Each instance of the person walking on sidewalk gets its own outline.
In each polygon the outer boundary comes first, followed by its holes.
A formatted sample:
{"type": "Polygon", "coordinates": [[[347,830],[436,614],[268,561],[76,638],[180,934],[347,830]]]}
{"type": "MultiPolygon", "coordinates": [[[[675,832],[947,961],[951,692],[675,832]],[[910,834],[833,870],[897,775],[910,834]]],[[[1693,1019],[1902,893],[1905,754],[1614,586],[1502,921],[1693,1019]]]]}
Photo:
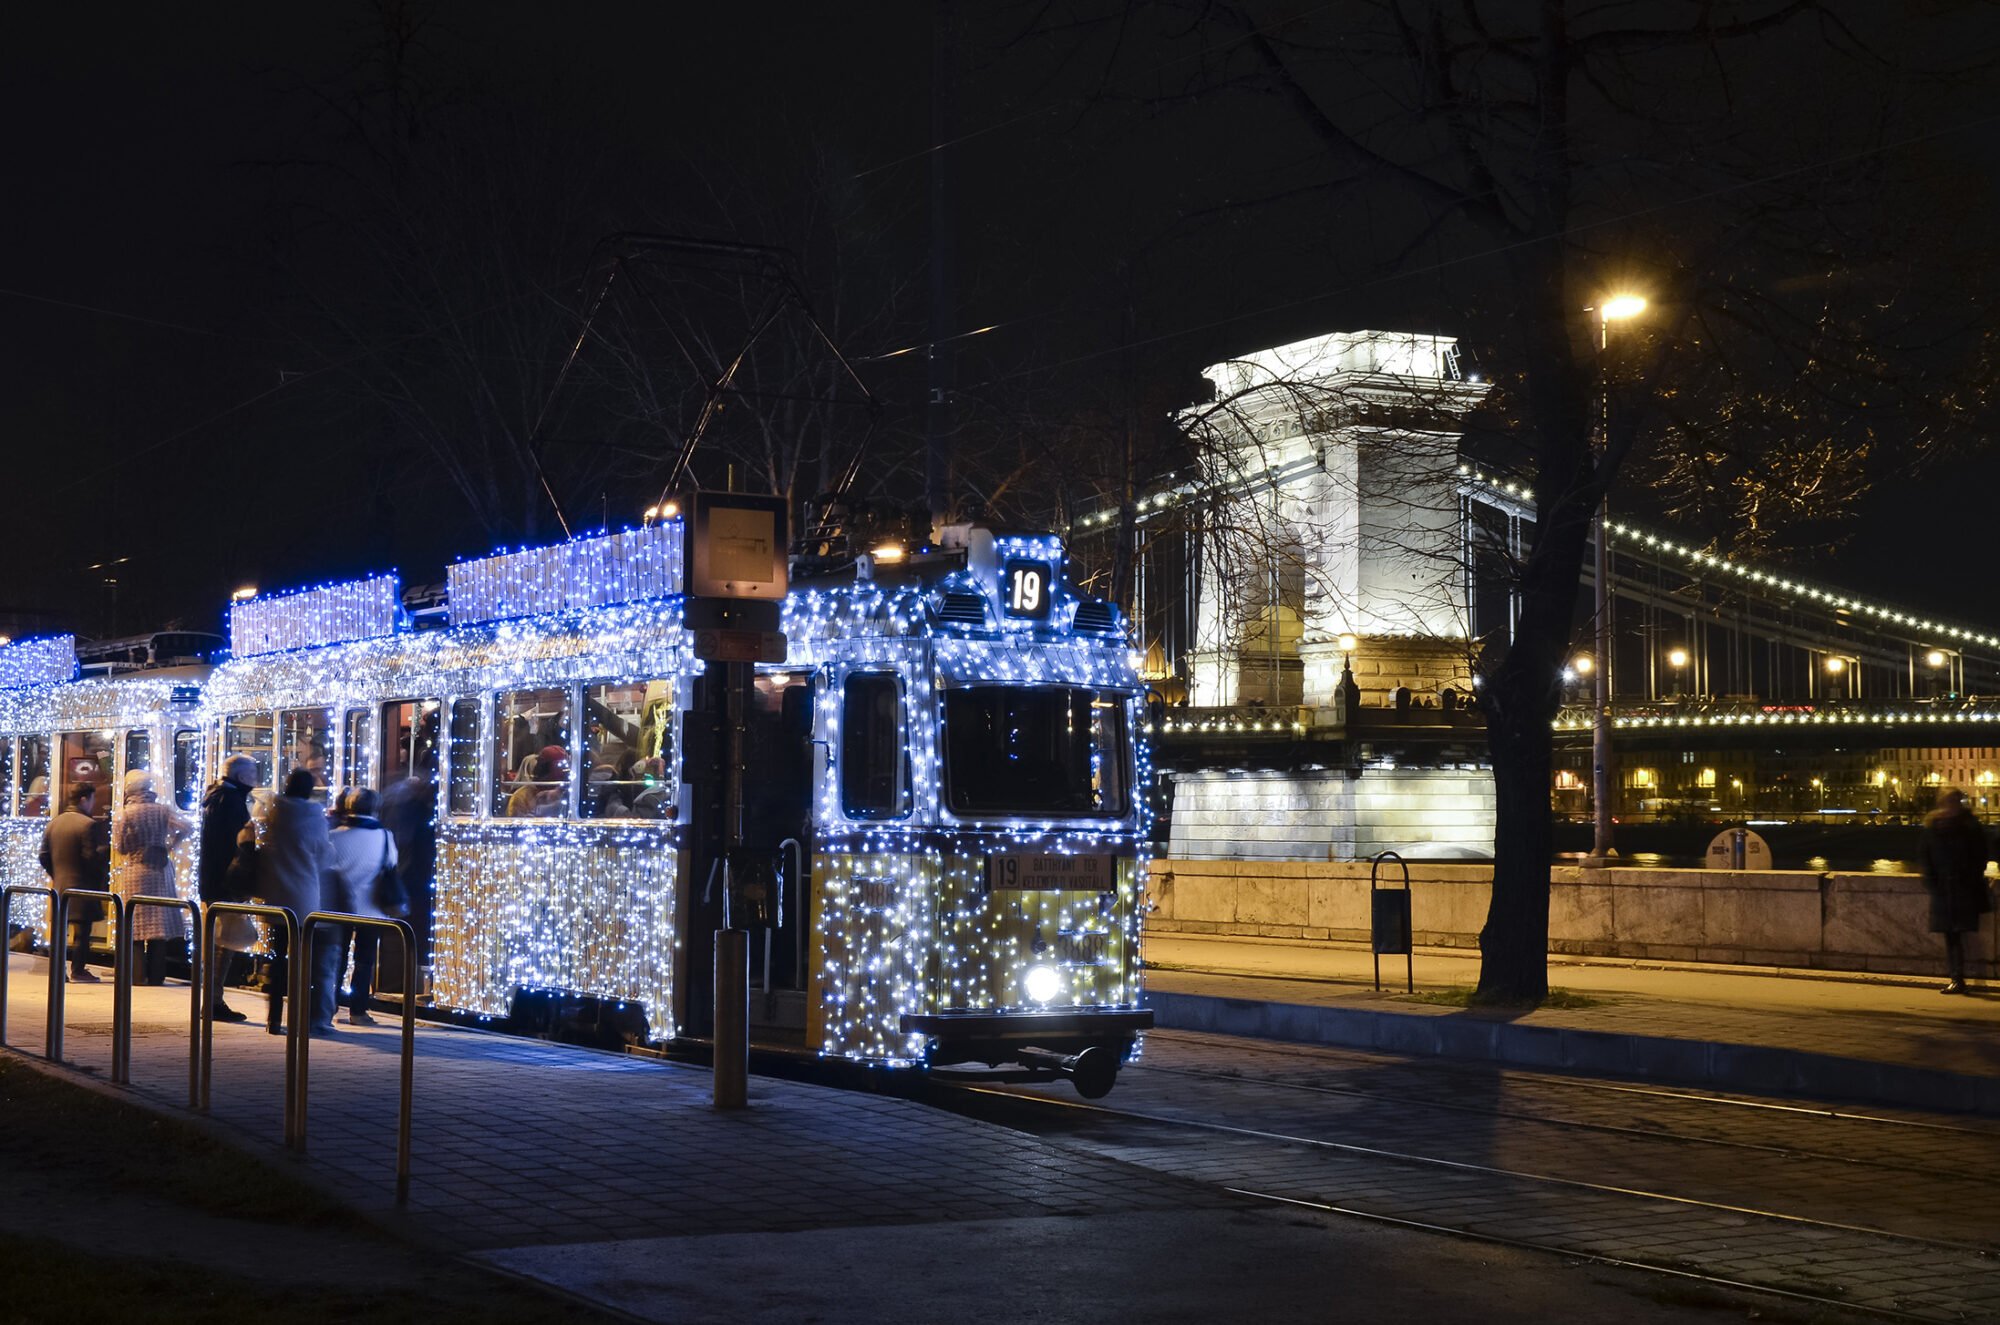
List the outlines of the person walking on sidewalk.
{"type": "Polygon", "coordinates": [[[1930,894],[1930,930],[1944,935],[1949,981],[1940,991],[1947,994],[1964,994],[1964,934],[1978,928],[1980,917],[1992,907],[1984,874],[1990,855],[1984,828],[1968,808],[1964,793],[1954,788],[1941,792],[1935,810],[1926,818],[1919,846],[1924,882],[1930,894]]]}
{"type": "MultiPolygon", "coordinates": [[[[240,850],[239,838],[250,822],[249,796],[258,778],[256,761],[249,755],[238,754],[225,759],[221,777],[203,794],[198,879],[202,902],[247,902],[250,898],[231,885],[231,865],[240,850]]],[[[212,1014],[216,1020],[235,1022],[246,1020],[245,1015],[229,1007],[223,997],[232,950],[242,947],[241,932],[249,923],[240,915],[228,915],[218,924],[218,939],[209,977],[212,1014]]]]}
{"type": "Polygon", "coordinates": [[[117,890],[128,902],[127,923],[133,941],[145,944],[143,973],[134,983],[154,985],[163,984],[170,945],[186,945],[184,915],[179,909],[153,906],[131,909],[129,900],[137,895],[179,899],[171,850],[192,833],[193,825],[172,807],[157,800],[151,773],[135,769],[127,772],[123,783],[124,801],[114,834],[117,890]]]}
{"type": "MultiPolygon", "coordinates": [[[[322,908],[321,887],[329,856],[327,815],[312,797],[317,784],[309,770],[295,769],[286,780],[282,795],[271,803],[257,855],[258,896],[265,904],[290,908],[299,919],[322,908]]],[[[267,1029],[273,1034],[283,1033],[283,1011],[290,969],[288,943],[283,929],[273,928],[269,941],[273,954],[269,976],[267,1029]]],[[[306,1014],[310,1022],[310,1008],[293,1007],[293,1018],[306,1014]]],[[[313,1030],[332,1030],[329,1022],[313,1030]]]]}
{"type": "MultiPolygon", "coordinates": [[[[341,824],[330,832],[326,902],[332,910],[384,919],[382,882],[385,872],[394,884],[398,857],[393,835],[375,817],[380,803],[376,792],[366,788],[353,788],[340,793],[341,824]]],[[[354,970],[348,1016],[349,1025],[367,1026],[375,1023],[367,1010],[377,957],[377,933],[370,928],[342,927],[336,937],[322,936],[316,954],[315,1024],[332,1022],[350,942],[354,948],[354,970]]]]}
{"type": "MultiPolygon", "coordinates": [[[[102,891],[108,888],[111,854],[108,821],[95,815],[97,785],[85,782],[71,787],[65,797],[66,809],[46,827],[40,850],[40,859],[56,893],[82,889],[102,891]]],[[[70,982],[97,983],[101,979],[86,968],[89,929],[102,914],[102,903],[94,899],[72,899],[68,905],[70,982]]]]}

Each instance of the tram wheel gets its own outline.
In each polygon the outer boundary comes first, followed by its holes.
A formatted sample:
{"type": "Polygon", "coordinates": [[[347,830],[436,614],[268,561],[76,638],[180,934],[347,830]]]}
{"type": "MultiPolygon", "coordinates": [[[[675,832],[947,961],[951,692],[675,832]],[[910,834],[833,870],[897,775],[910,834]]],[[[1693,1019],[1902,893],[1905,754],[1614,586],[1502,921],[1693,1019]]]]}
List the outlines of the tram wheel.
{"type": "Polygon", "coordinates": [[[1111,1050],[1100,1045],[1088,1047],[1076,1056],[1070,1069],[1070,1075],[1076,1090],[1082,1098],[1094,1100],[1107,1096],[1115,1083],[1119,1067],[1119,1058],[1111,1050]]]}

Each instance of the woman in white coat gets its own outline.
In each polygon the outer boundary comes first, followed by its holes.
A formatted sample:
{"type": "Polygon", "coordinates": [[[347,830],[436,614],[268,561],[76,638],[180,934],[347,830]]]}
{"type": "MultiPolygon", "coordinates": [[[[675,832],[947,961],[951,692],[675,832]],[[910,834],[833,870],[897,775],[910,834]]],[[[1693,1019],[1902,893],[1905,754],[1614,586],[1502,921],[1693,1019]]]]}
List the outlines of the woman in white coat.
{"type": "MultiPolygon", "coordinates": [[[[378,822],[378,793],[363,787],[341,791],[336,814],[337,825],[331,833],[324,895],[327,908],[356,915],[385,918],[378,889],[385,871],[393,880],[398,859],[393,835],[378,822]]],[[[362,1026],[375,1024],[367,1009],[377,957],[377,933],[365,927],[345,927],[335,936],[322,933],[316,953],[314,1025],[330,1025],[335,1011],[350,940],[353,946],[354,966],[347,1023],[362,1026]]]]}

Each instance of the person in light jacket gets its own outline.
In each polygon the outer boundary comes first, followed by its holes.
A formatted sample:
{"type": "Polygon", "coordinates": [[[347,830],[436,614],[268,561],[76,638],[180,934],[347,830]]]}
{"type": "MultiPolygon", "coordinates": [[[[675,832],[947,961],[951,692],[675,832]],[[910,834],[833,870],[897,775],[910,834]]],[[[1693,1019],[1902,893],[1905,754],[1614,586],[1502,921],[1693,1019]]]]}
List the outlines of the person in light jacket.
{"type": "MultiPolygon", "coordinates": [[[[340,792],[339,825],[329,833],[329,864],[323,898],[330,909],[368,917],[385,918],[377,902],[378,881],[385,870],[393,876],[399,859],[393,835],[376,818],[380,799],[372,789],[354,788],[340,792]]],[[[375,1024],[367,1010],[376,962],[378,934],[369,928],[343,926],[337,937],[322,934],[315,952],[314,1025],[332,1023],[350,942],[353,946],[354,969],[348,1008],[348,1024],[362,1026],[375,1024]]]]}
{"type": "MultiPolygon", "coordinates": [[[[108,885],[111,856],[108,821],[95,817],[97,785],[91,783],[80,783],[67,790],[65,811],[49,822],[40,851],[54,890],[60,893],[75,889],[104,891],[108,885]]],[[[73,899],[68,905],[70,982],[97,983],[101,979],[86,969],[89,930],[102,913],[102,903],[93,899],[73,899]]]]}
{"type": "Polygon", "coordinates": [[[133,941],[144,942],[144,973],[135,983],[154,985],[163,983],[170,946],[185,946],[187,933],[182,910],[153,906],[131,909],[128,903],[136,895],[178,898],[172,849],[192,833],[194,826],[171,806],[157,800],[152,774],[134,768],[124,776],[124,799],[114,831],[116,889],[128,902],[127,922],[133,941]]]}
{"type": "MultiPolygon", "coordinates": [[[[301,922],[311,912],[322,909],[322,879],[329,860],[329,833],[326,812],[312,797],[316,784],[310,772],[298,768],[289,775],[281,796],[272,802],[262,831],[257,859],[258,896],[265,904],[289,908],[301,922]]],[[[290,969],[288,943],[282,927],[273,926],[269,937],[273,954],[268,995],[267,1027],[272,1034],[283,1034],[283,1009],[290,969]]],[[[331,1031],[330,1016],[325,1024],[310,1027],[317,1033],[331,1031]]],[[[293,1017],[310,1010],[293,1008],[293,1017]]]]}
{"type": "Polygon", "coordinates": [[[1926,819],[1919,843],[1924,882],[1931,896],[1930,930],[1944,935],[1949,980],[1940,993],[1964,994],[1964,933],[1978,929],[1981,918],[1991,907],[1985,873],[1990,854],[1984,828],[1968,807],[1964,792],[1952,787],[1939,794],[1936,808],[1926,819]]]}

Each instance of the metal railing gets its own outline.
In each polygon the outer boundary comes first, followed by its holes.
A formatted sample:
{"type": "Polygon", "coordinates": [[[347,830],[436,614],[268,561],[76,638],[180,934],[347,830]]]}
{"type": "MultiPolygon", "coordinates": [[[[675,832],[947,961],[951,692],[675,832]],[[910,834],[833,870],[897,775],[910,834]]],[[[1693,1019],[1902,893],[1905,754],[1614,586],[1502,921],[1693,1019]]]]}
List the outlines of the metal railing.
{"type": "MultiPolygon", "coordinates": [[[[0,888],[0,935],[14,895],[52,898],[48,1019],[44,1056],[55,1062],[61,1058],[69,897],[108,901],[113,908],[114,941],[112,1081],[129,1085],[133,944],[127,917],[142,904],[187,909],[200,931],[190,957],[190,1036],[189,1107],[207,1114],[211,1102],[214,1006],[207,987],[216,957],[217,924],[227,914],[261,917],[282,925],[290,968],[286,995],[292,1001],[286,1046],[284,1111],[286,1146],[305,1151],[315,942],[319,928],[328,925],[388,931],[400,941],[403,984],[396,1187],[398,1205],[407,1203],[409,1193],[414,1062],[416,952],[415,932],[409,922],[335,912],[312,912],[301,921],[290,908],[252,903],[216,902],[204,906],[181,898],[139,896],[128,899],[107,891],[74,889],[63,893],[44,886],[10,885],[0,888]]],[[[6,1044],[9,966],[0,952],[0,1048],[6,1044]]]]}
{"type": "MultiPolygon", "coordinates": [[[[206,975],[209,969],[197,937],[201,923],[201,909],[194,901],[176,897],[136,895],[126,900],[126,911],[136,924],[136,913],[142,905],[188,911],[192,922],[190,951],[189,1068],[189,1109],[197,1108],[201,1076],[200,1031],[206,997],[206,975]]],[[[122,922],[118,927],[114,956],[114,1081],[129,1085],[131,1065],[130,1041],[132,1030],[131,999],[135,961],[132,938],[122,922]]]]}
{"type": "MultiPolygon", "coordinates": [[[[36,895],[51,899],[57,896],[54,889],[44,886],[15,884],[0,887],[0,948],[4,948],[4,940],[10,937],[12,897],[36,895]]],[[[6,1044],[10,962],[6,959],[12,954],[8,951],[0,951],[0,1048],[6,1044]]],[[[51,993],[47,1006],[51,1026],[59,1027],[60,1010],[61,966],[51,965],[51,993]]],[[[46,1052],[49,1040],[45,1040],[45,1056],[55,1058],[54,1054],[46,1052]]],[[[60,1042],[59,1030],[53,1037],[53,1042],[60,1042]]]]}
{"type": "MultiPolygon", "coordinates": [[[[313,946],[322,925],[385,930],[397,936],[401,943],[403,984],[396,1189],[397,1204],[407,1204],[409,1190],[414,1059],[416,950],[414,929],[407,921],[316,910],[299,923],[303,942],[295,945],[289,992],[292,1002],[289,1044],[295,1050],[296,1074],[291,1084],[296,1093],[295,1103],[288,1101],[288,1115],[293,1121],[288,1130],[288,1144],[302,1153],[306,1148],[306,1136],[311,1011],[308,1006],[314,969],[313,946]]],[[[332,993],[337,1006],[340,973],[336,970],[332,993]]]]}
{"type": "MultiPolygon", "coordinates": [[[[255,903],[211,902],[203,908],[198,964],[203,972],[211,970],[215,955],[216,926],[223,916],[233,914],[267,917],[283,923],[288,961],[299,961],[299,923],[296,915],[290,908],[255,903]]],[[[201,1008],[199,1044],[198,1098],[194,1107],[205,1114],[210,1110],[212,1078],[213,1001],[204,998],[198,1003],[201,1008]]],[[[286,1145],[292,1145],[296,1128],[295,1102],[297,1097],[298,1057],[296,1037],[287,1037],[285,1060],[284,1126],[286,1145]]]]}
{"type": "Polygon", "coordinates": [[[126,900],[109,890],[71,889],[56,892],[52,906],[49,958],[51,966],[48,1028],[45,1055],[50,1061],[61,1061],[64,1044],[68,951],[69,903],[76,898],[111,902],[114,943],[113,1011],[111,1080],[117,1084],[126,1081],[129,1068],[129,999],[121,1002],[119,991],[121,982],[129,975],[126,966],[127,958],[122,937],[126,928],[126,900]]]}

